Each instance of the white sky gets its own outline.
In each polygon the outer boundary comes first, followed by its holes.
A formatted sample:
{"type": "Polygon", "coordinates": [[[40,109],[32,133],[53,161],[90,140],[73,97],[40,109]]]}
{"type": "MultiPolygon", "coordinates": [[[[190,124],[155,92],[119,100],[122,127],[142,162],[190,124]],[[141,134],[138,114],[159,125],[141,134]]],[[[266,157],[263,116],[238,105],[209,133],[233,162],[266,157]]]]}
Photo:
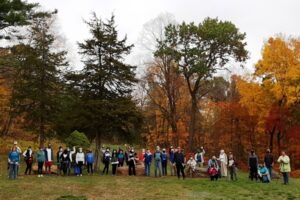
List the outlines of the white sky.
{"type": "MultiPolygon", "coordinates": [[[[178,22],[187,21],[201,22],[206,17],[217,17],[222,20],[228,20],[232,22],[239,28],[241,32],[246,32],[247,48],[250,52],[250,58],[243,72],[239,71],[238,73],[247,73],[253,69],[253,65],[260,57],[261,49],[263,44],[270,36],[274,36],[280,33],[289,36],[294,36],[298,37],[300,34],[300,28],[299,24],[300,14],[299,10],[300,4],[300,0],[150,0],[52,0],[28,0],[31,2],[38,2],[46,9],[58,8],[58,22],[61,29],[60,31],[67,40],[66,44],[72,55],[72,63],[80,66],[80,58],[77,54],[77,42],[89,37],[87,26],[83,23],[83,19],[89,19],[93,10],[99,16],[105,19],[109,18],[113,12],[114,13],[119,32],[123,37],[126,33],[128,37],[128,43],[136,43],[145,23],[161,14],[167,12],[173,14],[178,22]]],[[[137,46],[134,50],[133,55],[126,59],[129,62],[135,64],[139,62],[137,56],[140,50],[137,46]]]]}

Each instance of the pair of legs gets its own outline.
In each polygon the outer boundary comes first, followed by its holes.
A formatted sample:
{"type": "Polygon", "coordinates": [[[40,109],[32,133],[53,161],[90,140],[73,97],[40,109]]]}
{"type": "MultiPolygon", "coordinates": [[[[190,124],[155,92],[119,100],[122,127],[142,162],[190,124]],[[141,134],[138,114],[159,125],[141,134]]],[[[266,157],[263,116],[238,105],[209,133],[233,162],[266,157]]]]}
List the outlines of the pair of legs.
{"type": "Polygon", "coordinates": [[[104,164],[105,165],[103,171],[102,175],[103,174],[104,174],[106,170],[106,176],[108,174],[109,166],[109,161],[105,161],[104,164]]]}
{"type": "Polygon", "coordinates": [[[17,166],[18,168],[17,164],[10,164],[9,167],[9,179],[16,179],[18,171],[17,173],[17,166]]]}
{"type": "Polygon", "coordinates": [[[162,168],[161,161],[159,160],[155,160],[155,177],[157,177],[157,170],[160,178],[161,175],[162,173],[162,168]]]}
{"type": "Polygon", "coordinates": [[[112,164],[112,175],[116,175],[116,171],[118,164],[112,164]]]}
{"type": "Polygon", "coordinates": [[[288,172],[282,172],[284,183],[285,185],[289,183],[289,176],[288,172]]]}
{"type": "Polygon", "coordinates": [[[170,162],[171,176],[176,176],[176,167],[174,163],[170,162]]]}
{"type": "Polygon", "coordinates": [[[151,163],[147,163],[143,164],[145,165],[145,176],[150,176],[150,169],[151,163]]]}
{"type": "Polygon", "coordinates": [[[129,161],[128,164],[128,166],[129,176],[135,175],[134,176],[136,175],[135,165],[133,161],[129,161]]]}
{"type": "Polygon", "coordinates": [[[233,180],[237,180],[236,167],[232,166],[233,167],[229,167],[230,175],[230,179],[233,180]]]}
{"type": "Polygon", "coordinates": [[[43,173],[43,168],[44,162],[38,162],[38,175],[42,175],[43,173]]]}
{"type": "Polygon", "coordinates": [[[51,171],[52,161],[46,161],[45,164],[45,171],[47,174],[51,174],[51,171]]]}
{"type": "Polygon", "coordinates": [[[118,167],[123,167],[124,163],[124,159],[120,159],[118,160],[119,162],[118,167]]]}
{"type": "Polygon", "coordinates": [[[82,175],[82,170],[83,162],[81,161],[79,161],[77,165],[79,169],[79,174],[82,175]]]}
{"type": "Polygon", "coordinates": [[[167,176],[167,161],[162,161],[162,174],[163,176],[167,176]]]}
{"type": "Polygon", "coordinates": [[[90,175],[90,173],[93,174],[93,163],[87,163],[87,171],[90,175]]]}
{"type": "Polygon", "coordinates": [[[26,176],[28,172],[30,176],[32,169],[32,162],[26,161],[26,167],[25,174],[26,176]]]}
{"type": "Polygon", "coordinates": [[[258,171],[257,167],[250,167],[250,179],[253,181],[254,178],[257,182],[258,178],[258,171]]]}
{"type": "Polygon", "coordinates": [[[210,176],[212,182],[213,181],[217,181],[219,177],[219,175],[217,173],[216,175],[210,176]]]}
{"type": "Polygon", "coordinates": [[[184,168],[182,164],[176,164],[176,168],[177,174],[178,180],[182,174],[183,179],[185,179],[185,177],[184,168]]]}

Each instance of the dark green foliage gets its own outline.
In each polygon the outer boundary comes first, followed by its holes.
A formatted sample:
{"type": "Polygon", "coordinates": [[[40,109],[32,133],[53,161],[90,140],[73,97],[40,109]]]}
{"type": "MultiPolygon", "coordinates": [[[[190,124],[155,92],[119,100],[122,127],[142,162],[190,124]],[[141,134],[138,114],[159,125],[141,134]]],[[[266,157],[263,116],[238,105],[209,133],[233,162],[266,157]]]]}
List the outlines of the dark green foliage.
{"type": "MultiPolygon", "coordinates": [[[[26,1],[20,0],[0,0],[0,31],[4,30],[5,28],[12,27],[21,26],[30,24],[30,21],[34,14],[33,9],[39,5],[35,3],[27,3],[26,1]]],[[[0,32],[0,39],[10,39],[10,35],[3,35],[7,33],[8,32],[0,32]]],[[[12,32],[16,32],[16,30],[11,30],[12,32]]]]}
{"type": "Polygon", "coordinates": [[[60,108],[60,96],[63,91],[63,87],[60,76],[61,76],[61,67],[68,65],[65,59],[66,52],[54,50],[54,36],[50,32],[51,20],[51,15],[46,14],[39,17],[34,18],[33,23],[30,28],[29,43],[19,45],[15,47],[13,53],[17,62],[15,75],[15,79],[13,85],[12,103],[16,113],[24,115],[26,120],[27,128],[31,129],[38,133],[41,145],[44,142],[46,135],[53,133],[53,124],[60,108]]]}
{"type": "Polygon", "coordinates": [[[90,142],[86,136],[83,132],[80,132],[76,130],[72,132],[68,138],[66,138],[65,143],[70,147],[74,147],[72,146],[86,148],[90,147],[90,142]]]}
{"type": "Polygon", "coordinates": [[[58,200],[86,200],[88,199],[84,196],[78,196],[68,195],[64,195],[66,196],[62,196],[58,198],[56,199],[58,200]]]}

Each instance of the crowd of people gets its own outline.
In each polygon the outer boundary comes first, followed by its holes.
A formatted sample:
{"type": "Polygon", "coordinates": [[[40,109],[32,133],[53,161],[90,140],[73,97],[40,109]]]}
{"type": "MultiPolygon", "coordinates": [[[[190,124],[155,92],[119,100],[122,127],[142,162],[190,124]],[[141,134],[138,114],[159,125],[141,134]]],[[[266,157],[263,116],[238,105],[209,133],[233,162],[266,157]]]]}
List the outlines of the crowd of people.
{"type": "MultiPolygon", "coordinates": [[[[112,168],[112,176],[116,175],[118,167],[124,167],[125,164],[128,168],[128,176],[136,176],[136,167],[138,163],[144,165],[144,176],[150,176],[152,162],[154,165],[154,177],[168,176],[168,167],[170,170],[170,175],[185,179],[185,172],[192,174],[198,170],[205,169],[212,181],[216,181],[220,178],[228,177],[231,181],[237,181],[237,163],[234,156],[230,151],[227,155],[223,149],[218,156],[212,156],[207,163],[207,167],[204,167],[205,159],[205,151],[203,147],[200,147],[195,154],[190,154],[187,160],[184,150],[179,147],[175,148],[172,146],[167,150],[158,146],[153,153],[148,149],[143,149],[138,154],[133,147],[125,144],[124,151],[122,148],[110,150],[110,148],[102,146],[100,151],[103,165],[102,175],[107,175],[111,164],[112,168]]],[[[52,174],[51,168],[55,164],[54,153],[51,143],[45,148],[41,147],[35,153],[30,146],[23,153],[15,140],[13,147],[8,155],[8,167],[10,179],[16,179],[19,172],[19,166],[22,155],[26,164],[25,175],[30,175],[32,172],[32,165],[35,159],[37,163],[37,171],[38,177],[43,177],[43,174],[52,174]]],[[[82,148],[65,148],[59,147],[56,155],[57,175],[71,175],[73,169],[75,175],[82,176],[83,172],[83,167],[85,164],[88,175],[93,175],[94,171],[95,155],[90,149],[84,152],[82,148]]],[[[264,158],[263,163],[259,164],[259,160],[253,149],[249,154],[248,163],[250,179],[267,183],[271,182],[274,163],[275,161],[270,149],[267,149],[266,154],[264,158]]],[[[291,170],[289,158],[283,150],[281,155],[277,161],[280,165],[280,171],[283,176],[284,184],[288,184],[289,180],[289,173],[291,170]]]]}

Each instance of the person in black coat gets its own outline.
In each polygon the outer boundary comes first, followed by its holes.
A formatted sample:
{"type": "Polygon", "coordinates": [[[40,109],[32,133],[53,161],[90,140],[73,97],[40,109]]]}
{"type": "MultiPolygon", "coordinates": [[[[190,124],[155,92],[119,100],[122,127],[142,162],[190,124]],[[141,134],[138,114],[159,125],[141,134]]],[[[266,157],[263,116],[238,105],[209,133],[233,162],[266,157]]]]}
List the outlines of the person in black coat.
{"type": "Polygon", "coordinates": [[[184,154],[182,152],[180,147],[178,147],[176,152],[174,156],[174,161],[176,166],[178,179],[180,179],[180,172],[183,178],[184,179],[185,179],[184,166],[184,154]]]}

